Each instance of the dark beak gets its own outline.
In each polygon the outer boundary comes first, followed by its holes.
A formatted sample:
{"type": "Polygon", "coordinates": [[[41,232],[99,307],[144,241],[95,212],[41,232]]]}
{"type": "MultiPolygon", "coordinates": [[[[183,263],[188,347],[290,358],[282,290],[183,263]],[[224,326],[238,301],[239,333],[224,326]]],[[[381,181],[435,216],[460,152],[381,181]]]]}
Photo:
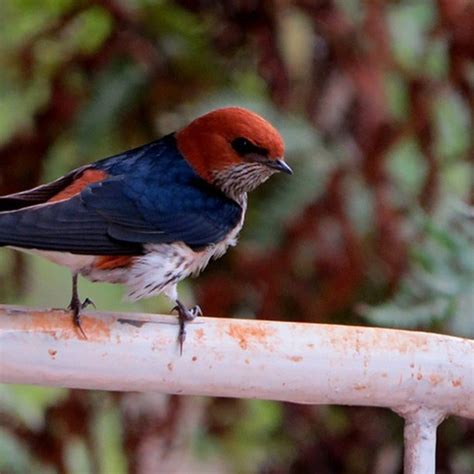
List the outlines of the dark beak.
{"type": "Polygon", "coordinates": [[[291,175],[293,174],[293,172],[289,165],[285,163],[282,159],[277,159],[275,160],[270,160],[266,163],[269,167],[281,172],[291,175]]]}

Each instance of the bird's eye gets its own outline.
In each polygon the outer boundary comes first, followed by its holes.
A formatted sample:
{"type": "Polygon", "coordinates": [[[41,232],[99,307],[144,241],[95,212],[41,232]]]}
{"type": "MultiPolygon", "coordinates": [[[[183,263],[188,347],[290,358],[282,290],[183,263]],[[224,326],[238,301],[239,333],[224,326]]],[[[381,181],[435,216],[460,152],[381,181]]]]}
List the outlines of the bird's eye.
{"type": "Polygon", "coordinates": [[[264,156],[268,154],[268,150],[257,146],[244,137],[239,137],[234,139],[231,143],[232,148],[241,156],[244,156],[252,153],[262,155],[264,156]]]}
{"type": "Polygon", "coordinates": [[[241,137],[238,137],[233,140],[231,144],[233,149],[240,155],[244,155],[252,152],[254,147],[254,146],[250,141],[245,138],[241,137]]]}

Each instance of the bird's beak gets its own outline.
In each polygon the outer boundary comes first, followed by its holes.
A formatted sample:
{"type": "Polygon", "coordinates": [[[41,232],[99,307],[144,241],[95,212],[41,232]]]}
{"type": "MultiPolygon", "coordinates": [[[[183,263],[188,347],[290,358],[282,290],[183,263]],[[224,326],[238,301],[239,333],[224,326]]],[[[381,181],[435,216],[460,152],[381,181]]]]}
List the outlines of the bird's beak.
{"type": "Polygon", "coordinates": [[[274,159],[267,156],[262,156],[264,155],[253,153],[249,153],[251,154],[246,155],[246,161],[253,162],[262,164],[277,171],[285,173],[290,175],[293,174],[293,170],[289,166],[284,160],[283,158],[278,158],[274,159]]]}
{"type": "Polygon", "coordinates": [[[272,159],[274,160],[270,160],[266,163],[269,167],[281,172],[291,175],[293,174],[293,171],[286,162],[282,159],[272,159]]]}

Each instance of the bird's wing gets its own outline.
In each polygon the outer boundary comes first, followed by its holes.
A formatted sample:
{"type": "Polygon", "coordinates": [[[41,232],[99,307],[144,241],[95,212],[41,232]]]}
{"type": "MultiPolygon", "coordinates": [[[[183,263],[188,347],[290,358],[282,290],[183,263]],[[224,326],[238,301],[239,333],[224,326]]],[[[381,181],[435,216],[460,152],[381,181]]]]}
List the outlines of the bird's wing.
{"type": "Polygon", "coordinates": [[[240,221],[243,211],[237,203],[214,191],[186,185],[162,187],[144,186],[143,179],[133,180],[126,176],[116,176],[87,186],[79,194],[59,201],[51,202],[14,211],[0,213],[0,244],[44,250],[51,250],[93,255],[128,255],[141,253],[143,244],[182,241],[194,248],[205,246],[222,240],[240,221]]]}
{"type": "Polygon", "coordinates": [[[90,165],[86,165],[71,172],[49,183],[24,191],[13,194],[2,196],[0,196],[0,212],[11,211],[46,202],[60,193],[69,186],[90,167],[90,165]]]}
{"type": "Polygon", "coordinates": [[[118,255],[137,254],[141,253],[140,248],[130,249],[128,245],[113,241],[107,234],[107,222],[95,212],[91,212],[81,203],[80,194],[75,197],[56,202],[43,204],[9,212],[0,213],[0,245],[6,245],[23,248],[31,248],[39,250],[44,250],[68,252],[79,254],[104,255],[114,254],[118,255]]]}
{"type": "Polygon", "coordinates": [[[166,183],[159,187],[149,186],[143,187],[143,183],[131,182],[125,185],[124,180],[119,177],[92,185],[82,195],[83,202],[89,209],[94,209],[108,221],[108,236],[122,241],[140,243],[165,243],[182,241],[192,247],[200,247],[219,242],[240,222],[242,215],[242,208],[236,203],[210,186],[204,185],[199,178],[197,183],[188,183],[181,185],[166,183]]]}

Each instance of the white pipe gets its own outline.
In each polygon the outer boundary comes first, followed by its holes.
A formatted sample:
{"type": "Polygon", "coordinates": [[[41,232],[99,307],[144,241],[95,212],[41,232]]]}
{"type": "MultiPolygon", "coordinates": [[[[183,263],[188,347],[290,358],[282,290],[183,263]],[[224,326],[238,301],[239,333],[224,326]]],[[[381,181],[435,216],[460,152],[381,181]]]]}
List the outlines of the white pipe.
{"type": "Polygon", "coordinates": [[[404,437],[405,444],[404,459],[404,470],[405,474],[431,474],[435,473],[436,438],[436,431],[438,426],[444,417],[442,413],[421,407],[421,408],[405,413],[399,413],[405,418],[404,437]]]}
{"type": "Polygon", "coordinates": [[[82,325],[89,339],[85,340],[73,329],[70,314],[60,311],[50,311],[0,306],[0,383],[23,383],[91,389],[133,391],[156,391],[169,393],[281,400],[303,403],[357,405],[389,407],[403,413],[422,407],[444,414],[454,414],[474,419],[474,341],[436,334],[384,329],[329,325],[207,318],[200,317],[188,326],[183,355],[178,354],[176,317],[146,314],[88,313],[82,317],[82,325]]]}

